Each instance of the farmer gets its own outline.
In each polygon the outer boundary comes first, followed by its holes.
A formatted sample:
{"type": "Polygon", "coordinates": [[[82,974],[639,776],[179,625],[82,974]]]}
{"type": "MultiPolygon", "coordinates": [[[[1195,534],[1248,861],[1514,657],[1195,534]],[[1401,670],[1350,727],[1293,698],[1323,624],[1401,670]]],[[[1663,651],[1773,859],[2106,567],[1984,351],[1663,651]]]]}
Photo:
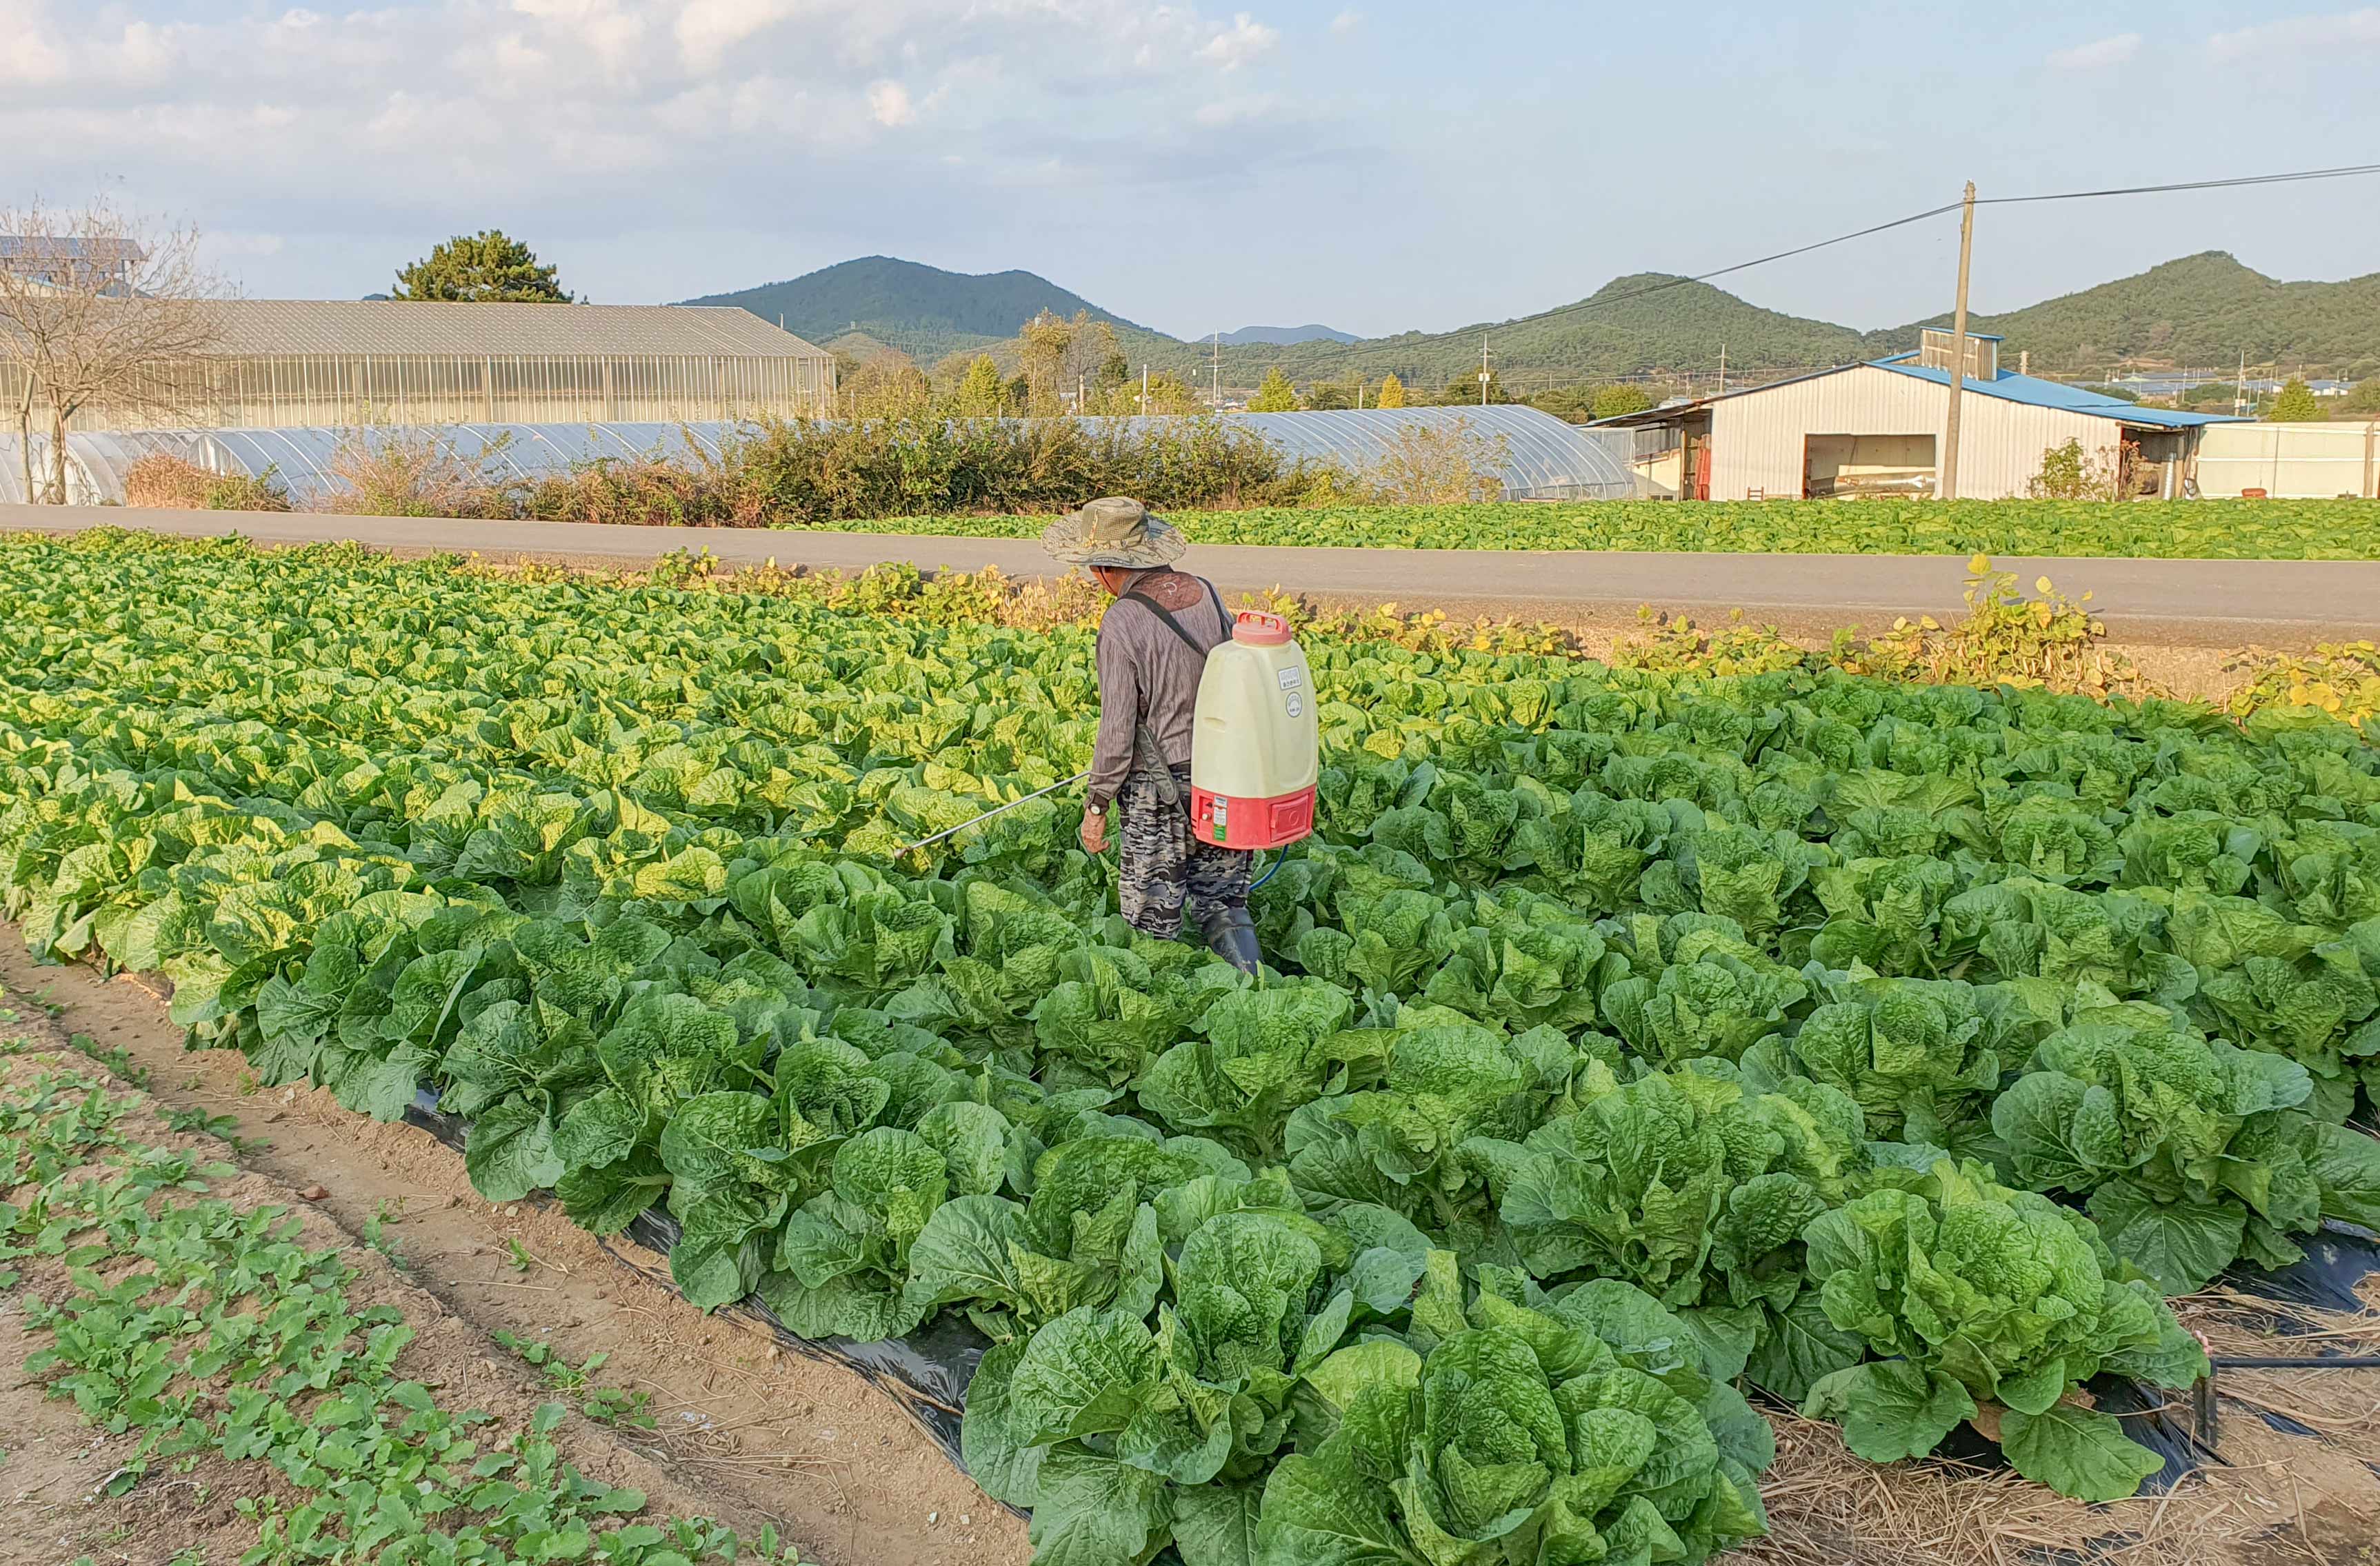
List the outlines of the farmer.
{"type": "Polygon", "coordinates": [[[1180,532],[1135,500],[1114,496],[1090,502],[1044,530],[1043,546],[1058,561],[1083,565],[1114,601],[1101,617],[1096,658],[1102,707],[1079,840],[1096,856],[1109,846],[1111,803],[1121,808],[1119,911],[1135,929],[1164,940],[1179,936],[1187,900],[1211,949],[1245,973],[1256,974],[1262,961],[1247,907],[1252,854],[1210,844],[1194,837],[1190,824],[1190,758],[1196,696],[1208,652],[1231,637],[1232,622],[1210,581],[1171,568],[1187,543],[1180,532]]]}

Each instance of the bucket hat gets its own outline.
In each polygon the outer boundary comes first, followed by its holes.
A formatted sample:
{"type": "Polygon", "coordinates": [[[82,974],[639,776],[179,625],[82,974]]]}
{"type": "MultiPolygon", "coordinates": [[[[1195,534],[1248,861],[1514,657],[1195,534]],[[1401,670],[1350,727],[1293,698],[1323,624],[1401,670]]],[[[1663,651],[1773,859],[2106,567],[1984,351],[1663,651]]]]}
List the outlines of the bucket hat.
{"type": "Polygon", "coordinates": [[[1139,501],[1124,497],[1108,497],[1091,501],[1054,521],[1041,535],[1042,545],[1055,559],[1071,564],[1141,570],[1169,564],[1179,558],[1186,547],[1185,537],[1163,519],[1150,513],[1139,501]]]}

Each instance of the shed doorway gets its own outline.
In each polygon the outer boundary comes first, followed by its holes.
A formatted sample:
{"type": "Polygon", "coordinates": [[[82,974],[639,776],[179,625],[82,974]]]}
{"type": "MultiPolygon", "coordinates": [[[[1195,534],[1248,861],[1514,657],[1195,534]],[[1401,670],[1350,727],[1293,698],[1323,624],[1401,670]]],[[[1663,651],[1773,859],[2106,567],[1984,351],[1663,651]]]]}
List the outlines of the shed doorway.
{"type": "Polygon", "coordinates": [[[1852,498],[1864,496],[1930,495],[1936,491],[1936,437],[1931,434],[1809,434],[1805,438],[1803,498],[1852,498]]]}

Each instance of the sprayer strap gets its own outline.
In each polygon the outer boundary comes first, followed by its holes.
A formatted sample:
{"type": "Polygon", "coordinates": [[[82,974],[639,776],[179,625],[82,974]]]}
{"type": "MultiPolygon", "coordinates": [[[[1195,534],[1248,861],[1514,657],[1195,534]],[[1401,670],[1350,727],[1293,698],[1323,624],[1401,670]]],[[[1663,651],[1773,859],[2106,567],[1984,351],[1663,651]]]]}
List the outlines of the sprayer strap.
{"type": "Polygon", "coordinates": [[[1196,655],[1203,659],[1222,640],[1228,640],[1231,635],[1231,620],[1220,602],[1219,593],[1211,582],[1201,579],[1216,610],[1222,631],[1221,639],[1214,643],[1203,644],[1192,636],[1174,614],[1151,598],[1135,589],[1125,593],[1123,597],[1141,603],[1153,613],[1196,655]]]}

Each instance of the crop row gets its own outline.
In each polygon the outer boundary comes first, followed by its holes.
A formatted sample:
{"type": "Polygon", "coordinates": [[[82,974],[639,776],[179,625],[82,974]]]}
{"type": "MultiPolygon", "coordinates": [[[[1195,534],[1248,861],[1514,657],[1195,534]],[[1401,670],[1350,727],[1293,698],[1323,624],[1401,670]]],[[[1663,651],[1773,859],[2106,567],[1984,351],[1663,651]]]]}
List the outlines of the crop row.
{"type": "Polygon", "coordinates": [[[681,1227],[674,1274],[706,1306],[756,1293],[798,1332],[889,1337],[959,1310],[994,1341],[967,1399],[968,1465],[989,1492],[1029,1508],[1049,1559],[1143,1562],[1170,1543],[1189,1566],[1251,1560],[1696,1559],[1756,1532],[1767,1435],[1742,1386],[1843,1419],[1852,1450],[1879,1460],[1927,1451],[1963,1418],[1994,1426],[2019,1470],[2090,1498],[2128,1494],[2155,1462],[2073,1391],[2102,1369],[2185,1386],[2204,1362],[2162,1302],[2237,1263],[2283,1265],[2322,1220],[2380,1220],[2380,1144],[2347,1124],[2380,1058],[2380,755],[2319,714],[2271,712],[2240,728],[2204,708],[1886,683],[1808,669],[1728,679],[1353,641],[1312,645],[1327,760],[1319,826],[1256,899],[1270,974],[1261,984],[1111,917],[1108,871],[1072,846],[1072,807],[1038,802],[964,837],[944,862],[895,861],[900,844],[1075,771],[1095,723],[1088,635],[886,619],[767,597],[498,580],[328,549],[274,555],[118,537],[0,548],[15,638],[0,660],[0,889],[37,953],[164,970],[197,1038],[247,1050],[264,1081],[321,1081],[355,1110],[394,1118],[425,1083],[472,1125],[466,1163],[492,1200],[547,1189],[599,1232],[664,1201],[681,1227]]]}
{"type": "MultiPolygon", "coordinates": [[[[284,1208],[235,1201],[213,1189],[240,1172],[144,1129],[136,1102],[74,1064],[29,1051],[24,1039],[0,1039],[0,1174],[18,1201],[0,1204],[0,1283],[28,1341],[23,1382],[72,1400],[114,1464],[83,1505],[124,1496],[161,1471],[203,1476],[160,1482],[151,1494],[186,1498],[201,1529],[236,1512],[254,1528],[249,1566],[366,1559],[452,1563],[594,1559],[611,1566],[800,1566],[770,1526],[750,1539],[712,1520],[649,1514],[644,1491],[597,1481],[570,1463],[553,1439],[567,1412],[547,1402],[507,1431],[488,1411],[442,1406],[433,1387],[405,1374],[416,1329],[395,1306],[363,1300],[358,1271],[342,1247],[308,1244],[302,1221],[284,1208]]],[[[39,1525],[98,1534],[80,1508],[39,1525]]],[[[170,1566],[222,1560],[200,1542],[175,1552],[170,1566]]],[[[621,1406],[589,1398],[583,1408],[598,1419],[621,1406]]]]}
{"type": "MultiPolygon", "coordinates": [[[[1500,550],[1554,550],[2154,558],[2380,559],[2376,507],[2356,500],[2106,503],[2081,501],[1781,501],[1681,504],[1645,501],[1345,506],[1184,512],[1171,517],[1193,540],[1213,544],[1500,550]]],[[[1038,537],[1046,516],[943,515],[884,519],[844,519],[819,525],[859,532],[1011,538],[1038,537]]]]}

